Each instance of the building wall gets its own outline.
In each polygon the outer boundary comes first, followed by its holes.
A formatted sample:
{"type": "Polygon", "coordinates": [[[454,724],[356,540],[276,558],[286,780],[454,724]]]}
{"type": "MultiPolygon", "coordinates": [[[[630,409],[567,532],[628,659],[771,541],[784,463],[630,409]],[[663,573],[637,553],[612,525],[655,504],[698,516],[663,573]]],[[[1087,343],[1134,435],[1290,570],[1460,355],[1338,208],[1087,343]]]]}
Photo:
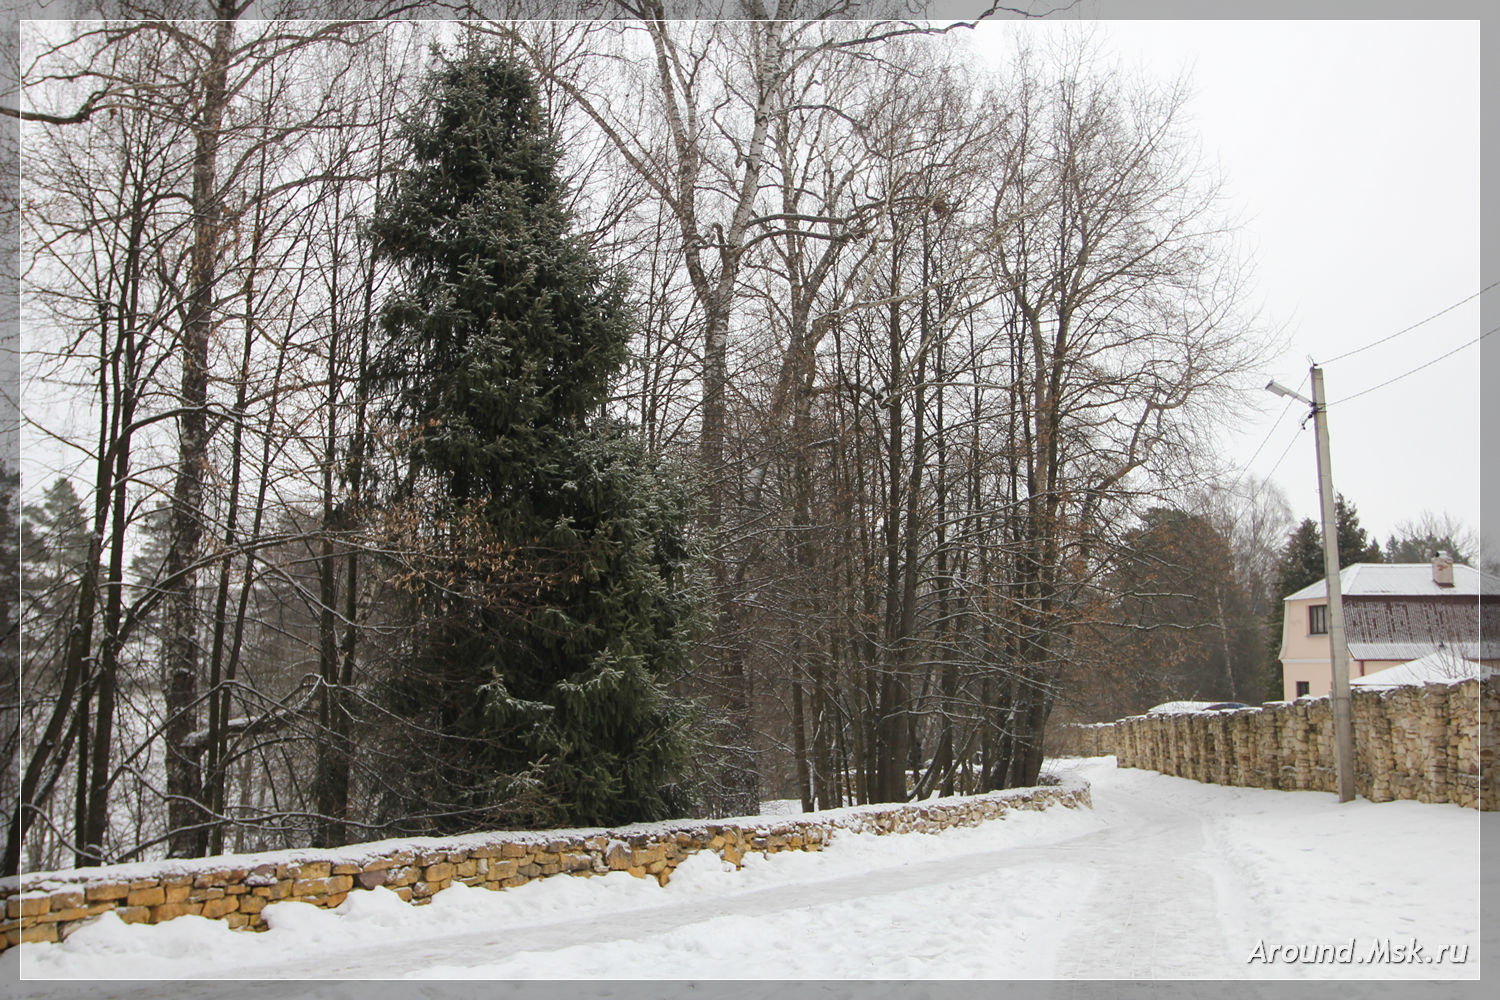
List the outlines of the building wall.
{"type": "Polygon", "coordinates": [[[1314,696],[1328,695],[1331,689],[1331,661],[1330,642],[1327,634],[1313,635],[1308,632],[1309,620],[1308,607],[1315,605],[1327,605],[1325,596],[1286,602],[1283,631],[1283,642],[1280,656],[1283,666],[1283,700],[1291,700],[1297,697],[1296,685],[1299,680],[1310,684],[1308,693],[1314,696]]]}

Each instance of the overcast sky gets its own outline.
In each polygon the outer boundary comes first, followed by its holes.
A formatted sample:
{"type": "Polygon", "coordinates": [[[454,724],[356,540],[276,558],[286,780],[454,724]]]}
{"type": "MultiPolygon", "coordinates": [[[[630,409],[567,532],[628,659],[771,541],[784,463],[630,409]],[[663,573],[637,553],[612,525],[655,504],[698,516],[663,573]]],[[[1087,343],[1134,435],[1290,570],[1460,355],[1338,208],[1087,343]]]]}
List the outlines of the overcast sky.
{"type": "MultiPolygon", "coordinates": [[[[1470,346],[1418,373],[1345,402],[1340,402],[1453,350],[1480,335],[1478,298],[1387,343],[1336,360],[1463,300],[1500,275],[1480,275],[1479,28],[1477,21],[1096,21],[1105,51],[1166,80],[1186,71],[1195,91],[1188,108],[1208,160],[1218,162],[1255,261],[1254,300],[1265,324],[1281,331],[1288,344],[1267,374],[1308,396],[1308,357],[1325,365],[1334,486],[1357,505],[1363,525],[1383,541],[1397,523],[1428,510],[1450,513],[1477,530],[1479,519],[1479,347],[1470,346]]],[[[1262,414],[1225,443],[1229,458],[1280,485],[1298,518],[1319,516],[1313,426],[1298,430],[1307,407],[1265,394],[1262,414]]],[[[1076,30],[1077,24],[1007,22],[977,28],[983,46],[1003,53],[1008,32],[1076,30]]]]}

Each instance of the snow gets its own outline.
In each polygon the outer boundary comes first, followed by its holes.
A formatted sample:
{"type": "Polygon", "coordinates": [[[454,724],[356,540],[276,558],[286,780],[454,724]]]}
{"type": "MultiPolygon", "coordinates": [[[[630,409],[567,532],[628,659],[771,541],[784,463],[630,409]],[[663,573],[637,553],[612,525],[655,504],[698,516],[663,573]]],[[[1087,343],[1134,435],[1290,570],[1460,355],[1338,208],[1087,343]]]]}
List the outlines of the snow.
{"type": "Polygon", "coordinates": [[[1494,675],[1494,669],[1480,664],[1449,650],[1443,649],[1395,666],[1358,678],[1350,678],[1351,686],[1376,689],[1433,683],[1449,684],[1494,675]]]}
{"type": "Polygon", "coordinates": [[[1347,643],[1351,660],[1382,660],[1407,661],[1425,656],[1442,648],[1468,659],[1486,659],[1500,657],[1500,642],[1489,640],[1449,640],[1433,642],[1400,641],[1354,642],[1347,643]]]}
{"type": "MultiPolygon", "coordinates": [[[[1454,586],[1440,586],[1433,581],[1431,563],[1357,563],[1344,567],[1339,573],[1340,589],[1342,596],[1471,596],[1500,594],[1500,579],[1460,563],[1453,566],[1454,586]]],[[[1320,579],[1283,599],[1289,601],[1327,596],[1326,580],[1320,579]]]]}
{"type": "Polygon", "coordinates": [[[1153,716],[1163,715],[1196,714],[1209,711],[1236,711],[1239,709],[1212,709],[1211,706],[1225,704],[1221,702],[1183,701],[1173,701],[1153,706],[1145,714],[1153,716]]]}
{"type": "MultiPolygon", "coordinates": [[[[1017,810],[1002,820],[936,834],[874,835],[840,832],[823,852],[749,856],[739,872],[705,852],[686,859],[666,888],[622,873],[588,879],[558,877],[499,892],[454,885],[422,907],[408,906],[386,890],[354,893],[334,911],[290,901],[266,907],[271,929],[261,935],[230,931],[223,923],[186,916],[157,926],[125,925],[111,915],[82,928],[60,945],[24,945],[0,955],[0,971],[30,979],[490,979],[646,979],[1477,978],[1478,968],[1477,812],[1453,806],[1407,802],[1339,804],[1332,794],[1224,787],[1115,766],[1112,757],[1067,761],[1068,770],[1091,783],[1095,809],[1017,810]],[[1250,963],[1258,946],[1412,938],[1429,947],[1470,945],[1464,964],[1383,965],[1250,963]]],[[[27,996],[82,996],[86,985],[28,983],[27,996]]],[[[258,998],[258,983],[218,984],[215,997],[258,998]]],[[[159,984],[143,983],[110,995],[159,996],[159,984]]]]}

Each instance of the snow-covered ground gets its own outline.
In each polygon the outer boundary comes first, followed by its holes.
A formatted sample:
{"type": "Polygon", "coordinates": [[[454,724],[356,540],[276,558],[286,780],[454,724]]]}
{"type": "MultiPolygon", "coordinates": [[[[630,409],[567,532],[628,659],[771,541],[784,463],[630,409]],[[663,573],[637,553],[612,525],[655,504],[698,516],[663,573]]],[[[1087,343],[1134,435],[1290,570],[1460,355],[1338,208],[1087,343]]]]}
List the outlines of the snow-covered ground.
{"type": "MultiPolygon", "coordinates": [[[[218,922],[187,916],[156,926],[127,926],[108,915],[57,945],[27,945],[0,955],[0,975],[30,979],[669,979],[861,979],[1478,978],[1479,948],[1478,813],[1449,805],[1355,802],[1340,806],[1332,794],[1228,788],[1114,766],[1113,757],[1069,762],[1093,787],[1094,809],[1017,812],[978,828],[885,837],[842,833],[824,853],[748,857],[738,873],[705,853],[686,860],[667,887],[621,873],[590,879],[557,877],[498,893],[455,885],[426,907],[410,907],[385,890],[353,894],[335,911],[289,901],[267,907],[268,933],[237,933],[218,922]],[[1324,946],[1322,962],[1307,961],[1302,947],[1324,946]],[[1378,960],[1409,952],[1416,942],[1416,962],[1378,960]]],[[[34,997],[83,995],[82,984],[31,982],[24,993],[34,997]]],[[[254,983],[215,985],[212,997],[258,997],[254,983]]],[[[155,984],[111,995],[157,996],[155,984]]]]}

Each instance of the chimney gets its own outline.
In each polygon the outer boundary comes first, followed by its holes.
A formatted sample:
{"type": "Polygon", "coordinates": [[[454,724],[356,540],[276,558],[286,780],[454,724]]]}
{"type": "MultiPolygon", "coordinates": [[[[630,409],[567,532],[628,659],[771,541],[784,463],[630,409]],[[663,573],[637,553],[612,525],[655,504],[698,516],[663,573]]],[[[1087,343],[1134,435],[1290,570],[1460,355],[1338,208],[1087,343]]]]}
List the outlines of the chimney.
{"type": "Polygon", "coordinates": [[[1444,551],[1435,551],[1432,560],[1432,576],[1434,584],[1440,587],[1454,587],[1453,560],[1450,554],[1444,551]]]}

